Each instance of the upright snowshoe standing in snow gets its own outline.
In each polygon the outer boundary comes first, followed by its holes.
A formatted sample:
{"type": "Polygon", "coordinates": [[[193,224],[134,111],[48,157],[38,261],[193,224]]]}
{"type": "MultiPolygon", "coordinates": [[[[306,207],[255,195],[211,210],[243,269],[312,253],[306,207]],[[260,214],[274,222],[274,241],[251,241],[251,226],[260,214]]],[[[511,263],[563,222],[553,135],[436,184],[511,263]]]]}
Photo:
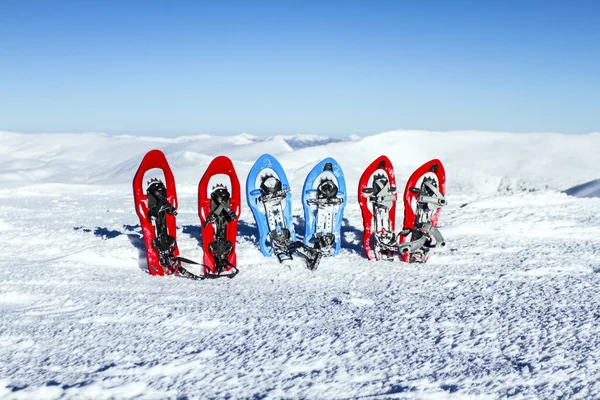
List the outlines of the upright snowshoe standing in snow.
{"type": "Polygon", "coordinates": [[[176,234],[177,196],[174,177],[164,154],[159,150],[152,150],[145,155],[133,181],[133,189],[136,212],[139,217],[145,244],[148,267],[151,275],[170,275],[176,273],[198,280],[200,277],[190,273],[182,267],[181,262],[196,264],[195,262],[179,257],[179,251],[176,240],[176,234]],[[147,172],[154,169],[162,170],[167,185],[158,179],[150,179],[145,192],[143,187],[144,176],[147,172]]]}
{"type": "Polygon", "coordinates": [[[446,175],[441,161],[434,159],[424,164],[413,173],[407,183],[404,194],[404,222],[403,229],[400,233],[399,251],[404,262],[416,262],[423,263],[428,261],[430,248],[443,247],[445,244],[443,237],[437,228],[441,207],[446,205],[445,193],[446,175]]]}
{"type": "Polygon", "coordinates": [[[395,176],[392,164],[388,158],[382,155],[370,164],[361,176],[358,186],[358,197],[362,215],[364,231],[363,238],[363,245],[368,259],[386,260],[393,261],[394,253],[397,248],[395,232],[395,218],[397,197],[395,176]]]}
{"type": "Polygon", "coordinates": [[[201,222],[204,253],[204,269],[206,277],[216,277],[223,276],[232,277],[238,274],[236,253],[235,251],[238,219],[241,211],[240,186],[234,167],[230,159],[224,156],[219,156],[212,161],[199,183],[198,194],[198,212],[201,222]]]}
{"type": "Polygon", "coordinates": [[[308,248],[301,242],[297,242],[292,220],[292,208],[290,187],[285,173],[279,162],[272,155],[264,154],[256,162],[250,170],[246,183],[247,202],[254,216],[259,232],[259,247],[264,256],[275,254],[280,262],[292,259],[292,253],[298,251],[307,258],[309,268],[314,269],[318,260],[315,252],[308,248]]]}
{"type": "Polygon", "coordinates": [[[343,214],[346,203],[346,191],[344,175],[340,166],[333,158],[326,158],[317,164],[308,175],[303,186],[302,199],[305,217],[305,227],[304,245],[311,246],[323,256],[338,255],[341,245],[341,230],[343,214]]]}
{"type": "Polygon", "coordinates": [[[259,232],[259,247],[264,256],[269,256],[275,253],[280,260],[291,259],[291,255],[287,245],[296,240],[292,219],[290,187],[284,171],[279,162],[272,156],[264,153],[255,163],[249,173],[246,183],[246,192],[248,204],[256,221],[259,232]]]}

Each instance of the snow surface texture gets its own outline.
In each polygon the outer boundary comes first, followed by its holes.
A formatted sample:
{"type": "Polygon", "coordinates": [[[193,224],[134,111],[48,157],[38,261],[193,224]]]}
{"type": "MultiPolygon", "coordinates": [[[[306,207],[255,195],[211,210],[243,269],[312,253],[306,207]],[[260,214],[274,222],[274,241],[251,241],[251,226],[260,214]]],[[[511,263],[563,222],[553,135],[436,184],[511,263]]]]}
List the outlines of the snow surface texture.
{"type": "MultiPolygon", "coordinates": [[[[160,138],[118,137],[96,134],[68,135],[28,135],[0,132],[0,242],[2,246],[0,289],[0,398],[257,398],[600,398],[600,198],[578,198],[595,194],[577,187],[600,177],[597,167],[600,134],[579,135],[396,131],[342,141],[309,136],[260,139],[252,136],[160,138]],[[235,278],[197,282],[178,277],[148,276],[138,219],[134,212],[131,182],[144,153],[153,148],[164,150],[175,175],[179,197],[178,238],[182,256],[202,260],[196,194],[198,181],[212,158],[223,153],[234,160],[242,185],[253,162],[265,151],[279,158],[292,184],[293,210],[299,235],[304,231],[300,195],[304,179],[315,163],[330,155],[343,167],[349,189],[341,255],[323,261],[317,272],[308,271],[300,258],[282,265],[261,255],[256,243],[257,230],[244,198],[237,251],[241,273],[235,278]],[[446,166],[448,206],[441,212],[440,227],[448,243],[447,249],[434,251],[427,265],[367,261],[361,247],[362,224],[355,189],[363,169],[381,153],[393,160],[400,190],[413,170],[429,159],[440,158],[446,166]]],[[[398,221],[401,225],[402,203],[398,203],[398,221]]]]}

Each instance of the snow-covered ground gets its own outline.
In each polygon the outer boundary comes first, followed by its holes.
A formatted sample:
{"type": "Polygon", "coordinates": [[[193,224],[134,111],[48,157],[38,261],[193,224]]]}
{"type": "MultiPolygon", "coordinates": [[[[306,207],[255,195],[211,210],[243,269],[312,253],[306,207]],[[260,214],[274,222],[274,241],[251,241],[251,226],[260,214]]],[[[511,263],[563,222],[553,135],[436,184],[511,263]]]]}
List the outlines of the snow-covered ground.
{"type": "Polygon", "coordinates": [[[259,138],[253,136],[160,138],[114,137],[100,134],[30,135],[1,132],[0,141],[0,398],[258,398],[600,398],[600,213],[598,153],[600,134],[585,135],[394,131],[368,137],[339,140],[310,136],[259,138]],[[304,232],[299,194],[305,177],[315,163],[330,155],[344,168],[349,189],[342,252],[338,257],[324,260],[316,272],[307,271],[300,259],[282,265],[261,255],[256,244],[256,227],[244,199],[238,242],[239,275],[235,278],[197,282],[178,277],[150,277],[141,258],[144,252],[130,184],[144,153],[153,148],[164,150],[177,180],[179,197],[178,240],[183,256],[201,260],[200,233],[196,195],[198,181],[212,158],[223,153],[233,159],[242,183],[254,161],[265,151],[277,156],[291,180],[298,233],[304,232]],[[399,188],[418,165],[437,157],[446,164],[448,205],[443,211],[439,224],[448,244],[445,250],[435,251],[426,265],[367,261],[360,246],[362,224],[355,189],[361,172],[381,153],[394,162],[399,188]]]}

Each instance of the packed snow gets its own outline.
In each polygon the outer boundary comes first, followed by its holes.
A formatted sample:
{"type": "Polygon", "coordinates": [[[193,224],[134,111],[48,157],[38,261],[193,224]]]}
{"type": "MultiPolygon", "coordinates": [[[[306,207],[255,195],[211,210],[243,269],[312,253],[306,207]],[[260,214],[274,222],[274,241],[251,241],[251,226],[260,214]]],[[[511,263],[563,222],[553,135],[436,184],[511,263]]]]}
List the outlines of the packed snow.
{"type": "MultiPolygon", "coordinates": [[[[14,399],[149,398],[325,398],[600,398],[600,208],[599,133],[585,135],[460,132],[395,131],[362,138],[334,139],[316,136],[261,138],[246,134],[229,137],[194,136],[177,138],[114,136],[99,134],[23,134],[0,132],[0,240],[2,247],[0,287],[0,398],[14,399]],[[131,182],[144,154],[155,147],[165,152],[175,176],[179,196],[178,241],[183,257],[202,260],[201,237],[197,207],[197,184],[212,158],[227,154],[234,162],[243,188],[250,166],[266,151],[279,159],[291,183],[297,233],[304,233],[300,193],[306,175],[321,158],[334,157],[344,169],[348,188],[341,255],[323,260],[317,271],[308,271],[300,258],[283,264],[261,255],[256,243],[257,229],[244,197],[238,239],[239,275],[233,279],[194,281],[177,276],[153,277],[148,274],[138,218],[134,211],[131,182]],[[447,171],[447,206],[442,211],[439,225],[448,247],[434,251],[427,265],[367,261],[361,246],[362,226],[356,191],[359,176],[371,161],[383,153],[393,161],[400,189],[414,170],[432,157],[441,159],[447,171]]],[[[400,201],[397,224],[401,225],[402,205],[400,201]]]]}

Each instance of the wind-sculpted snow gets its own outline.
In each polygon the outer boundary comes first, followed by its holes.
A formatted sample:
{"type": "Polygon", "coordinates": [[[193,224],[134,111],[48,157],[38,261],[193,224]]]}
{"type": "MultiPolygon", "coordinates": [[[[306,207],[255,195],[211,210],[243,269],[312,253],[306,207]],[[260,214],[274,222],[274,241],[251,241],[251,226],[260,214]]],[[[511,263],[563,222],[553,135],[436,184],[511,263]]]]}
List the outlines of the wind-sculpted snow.
{"type": "Polygon", "coordinates": [[[162,139],[84,135],[1,135],[0,177],[7,183],[0,191],[0,241],[4,249],[0,282],[0,399],[193,398],[600,398],[600,214],[600,199],[571,197],[560,191],[594,179],[591,159],[569,157],[578,145],[585,154],[596,146],[597,136],[529,135],[457,133],[398,132],[293,150],[285,140],[263,140],[276,151],[291,181],[298,232],[302,233],[300,189],[307,172],[319,159],[333,155],[345,170],[349,188],[354,188],[363,169],[378,155],[386,153],[395,164],[400,187],[421,162],[438,156],[447,166],[449,203],[439,223],[448,245],[423,265],[366,261],[360,247],[362,223],[355,193],[349,192],[341,255],[324,261],[316,272],[307,271],[300,259],[282,265],[261,255],[256,244],[256,230],[248,206],[242,211],[238,243],[239,274],[236,278],[198,282],[177,277],[153,278],[146,273],[143,244],[131,194],[131,180],[144,152],[153,147],[165,150],[174,170],[180,196],[178,240],[182,255],[199,261],[202,257],[196,195],[197,182],[214,155],[238,154],[234,161],[243,184],[259,141],[248,135],[225,138],[216,145],[211,138],[162,139]],[[429,148],[407,151],[407,141],[419,137],[429,148]],[[513,149],[522,144],[524,155],[513,149]]]}
{"type": "Polygon", "coordinates": [[[600,179],[596,179],[594,180],[565,190],[566,194],[573,196],[586,198],[587,197],[600,197],[600,179]]]}

